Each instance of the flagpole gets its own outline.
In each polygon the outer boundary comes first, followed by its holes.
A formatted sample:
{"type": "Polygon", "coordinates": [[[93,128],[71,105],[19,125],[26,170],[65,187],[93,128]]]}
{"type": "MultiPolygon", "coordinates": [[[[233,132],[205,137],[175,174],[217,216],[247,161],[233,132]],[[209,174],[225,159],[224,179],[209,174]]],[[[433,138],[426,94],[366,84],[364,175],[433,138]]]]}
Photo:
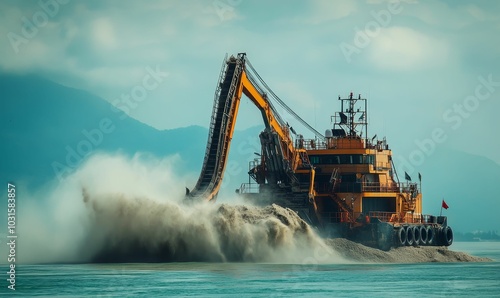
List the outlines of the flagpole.
{"type": "Polygon", "coordinates": [[[422,178],[420,172],[418,173],[420,188],[420,193],[423,193],[422,188],[422,178]]]}
{"type": "Polygon", "coordinates": [[[440,213],[440,216],[442,216],[442,212],[444,199],[443,197],[442,201],[440,213]]]}

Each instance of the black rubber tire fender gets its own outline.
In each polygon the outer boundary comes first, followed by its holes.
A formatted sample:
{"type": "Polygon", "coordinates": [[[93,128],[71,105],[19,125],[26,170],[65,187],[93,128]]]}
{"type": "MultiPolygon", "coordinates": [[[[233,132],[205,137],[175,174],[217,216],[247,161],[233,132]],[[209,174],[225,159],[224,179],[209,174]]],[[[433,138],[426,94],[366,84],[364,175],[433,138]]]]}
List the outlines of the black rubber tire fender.
{"type": "Polygon", "coordinates": [[[406,232],[406,239],[407,237],[405,244],[406,242],[406,246],[412,246],[414,242],[414,231],[412,227],[413,226],[408,226],[405,228],[406,232]]]}
{"type": "Polygon", "coordinates": [[[420,233],[421,245],[427,245],[428,243],[428,235],[426,226],[422,225],[420,226],[419,227],[420,233]]]}
{"type": "Polygon", "coordinates": [[[447,226],[443,228],[442,233],[443,244],[446,246],[450,246],[453,242],[453,232],[451,228],[452,227],[447,226]]]}
{"type": "Polygon", "coordinates": [[[427,229],[427,244],[430,245],[434,245],[435,239],[435,231],[433,227],[432,226],[428,226],[427,229]]]}
{"type": "Polygon", "coordinates": [[[414,226],[412,227],[414,236],[414,241],[413,245],[415,246],[419,246],[421,243],[421,237],[420,230],[420,226],[414,226]]]}
{"type": "Polygon", "coordinates": [[[406,244],[406,236],[407,238],[406,232],[407,234],[405,227],[400,227],[400,228],[396,230],[396,233],[398,246],[405,246],[406,244]]]}

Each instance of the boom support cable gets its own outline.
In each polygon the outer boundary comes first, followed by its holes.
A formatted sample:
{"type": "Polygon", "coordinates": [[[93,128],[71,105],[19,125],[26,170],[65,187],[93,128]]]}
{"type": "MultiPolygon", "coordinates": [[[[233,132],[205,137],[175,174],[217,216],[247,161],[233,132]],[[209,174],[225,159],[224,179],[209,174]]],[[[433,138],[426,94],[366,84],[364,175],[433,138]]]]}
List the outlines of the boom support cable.
{"type": "MultiPolygon", "coordinates": [[[[252,74],[248,76],[253,82],[256,87],[257,85],[259,89],[262,89],[259,84],[255,84],[256,83],[253,75],[257,77],[259,81],[264,87],[268,92],[263,92],[263,94],[269,93],[274,100],[286,111],[298,121],[318,137],[318,138],[322,139],[326,138],[322,134],[315,129],[304,120],[289,107],[279,98],[265,82],[254,68],[248,58],[245,58],[245,64],[249,66],[252,74]]],[[[280,115],[276,111],[272,105],[271,106],[276,115],[280,115]]]]}

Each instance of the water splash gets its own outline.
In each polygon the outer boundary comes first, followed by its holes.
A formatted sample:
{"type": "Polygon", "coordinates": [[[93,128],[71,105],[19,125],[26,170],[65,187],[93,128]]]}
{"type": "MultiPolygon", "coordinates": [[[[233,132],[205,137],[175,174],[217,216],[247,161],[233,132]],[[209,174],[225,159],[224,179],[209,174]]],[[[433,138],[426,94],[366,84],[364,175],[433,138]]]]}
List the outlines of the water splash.
{"type": "Polygon", "coordinates": [[[32,206],[20,233],[26,244],[22,246],[21,254],[25,262],[175,262],[180,261],[235,262],[322,263],[343,262],[342,258],[319,238],[314,232],[294,211],[275,205],[260,207],[243,205],[217,204],[203,202],[187,205],[182,203],[185,179],[194,181],[193,177],[179,177],[174,174],[175,164],[179,161],[176,157],[159,160],[143,155],[137,155],[132,158],[118,155],[101,155],[90,158],[71,178],[57,185],[53,191],[35,201],[38,205],[32,206]],[[53,208],[37,208],[43,206],[53,208]]]}

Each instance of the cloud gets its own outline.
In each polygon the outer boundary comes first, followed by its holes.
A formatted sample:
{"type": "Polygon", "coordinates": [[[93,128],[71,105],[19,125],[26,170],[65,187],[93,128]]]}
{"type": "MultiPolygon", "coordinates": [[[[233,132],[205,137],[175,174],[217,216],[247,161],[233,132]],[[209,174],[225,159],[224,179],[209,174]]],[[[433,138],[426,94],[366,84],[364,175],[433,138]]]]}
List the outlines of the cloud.
{"type": "Polygon", "coordinates": [[[306,17],[306,23],[318,24],[347,17],[351,15],[357,11],[357,5],[355,1],[345,0],[329,1],[331,0],[315,0],[310,2],[310,9],[311,13],[306,17]]]}
{"type": "Polygon", "coordinates": [[[21,5],[11,2],[3,3],[2,23],[0,34],[5,37],[10,31],[27,40],[14,48],[10,42],[0,44],[0,54],[10,59],[0,59],[0,69],[16,72],[45,72],[64,73],[65,78],[73,78],[79,88],[78,80],[93,81],[92,86],[99,87],[102,77],[106,75],[111,79],[105,80],[107,87],[115,81],[118,88],[128,84],[135,84],[134,80],[126,80],[126,76],[116,76],[116,72],[127,73],[137,73],[136,70],[151,65],[166,63],[171,57],[170,53],[177,52],[173,42],[187,41],[186,46],[192,41],[186,36],[192,36],[200,26],[212,28],[222,23],[215,12],[207,13],[207,4],[201,1],[188,3],[178,2],[151,1],[146,4],[131,3],[117,7],[111,2],[87,2],[70,2],[64,6],[60,5],[53,17],[49,17],[46,25],[33,27],[31,28],[37,32],[27,39],[23,34],[23,19],[32,20],[35,13],[45,11],[35,3],[21,5]],[[99,73],[98,78],[93,74],[99,73]]]}
{"type": "Polygon", "coordinates": [[[481,8],[474,4],[467,5],[464,9],[468,14],[478,21],[492,21],[499,20],[500,16],[495,12],[490,10],[486,10],[481,8]]]}
{"type": "Polygon", "coordinates": [[[458,2],[454,3],[456,5],[450,5],[441,1],[432,1],[434,2],[419,3],[419,5],[413,5],[411,10],[409,9],[405,10],[403,14],[410,16],[434,27],[446,28],[461,29],[474,24],[486,21],[498,21],[500,18],[498,11],[500,3],[495,1],[482,2],[480,6],[476,4],[470,4],[464,5],[458,2]]]}
{"type": "Polygon", "coordinates": [[[369,4],[379,4],[394,3],[398,2],[403,3],[407,3],[416,4],[420,2],[417,0],[367,0],[366,2],[369,4]]]}
{"type": "Polygon", "coordinates": [[[436,67],[441,66],[447,62],[449,51],[449,47],[446,41],[437,39],[410,28],[404,27],[392,27],[390,28],[382,28],[380,34],[372,40],[372,44],[367,49],[369,61],[378,68],[384,70],[405,71],[436,67]]]}
{"type": "Polygon", "coordinates": [[[302,89],[302,85],[300,82],[288,81],[284,80],[277,83],[273,89],[280,90],[280,96],[289,106],[293,106],[300,110],[304,109],[313,109],[317,103],[313,95],[310,91],[302,89]]]}
{"type": "Polygon", "coordinates": [[[91,26],[92,27],[91,34],[94,40],[95,45],[97,48],[108,49],[115,49],[118,43],[114,27],[111,20],[108,18],[100,18],[95,20],[94,20],[91,26]]]}

